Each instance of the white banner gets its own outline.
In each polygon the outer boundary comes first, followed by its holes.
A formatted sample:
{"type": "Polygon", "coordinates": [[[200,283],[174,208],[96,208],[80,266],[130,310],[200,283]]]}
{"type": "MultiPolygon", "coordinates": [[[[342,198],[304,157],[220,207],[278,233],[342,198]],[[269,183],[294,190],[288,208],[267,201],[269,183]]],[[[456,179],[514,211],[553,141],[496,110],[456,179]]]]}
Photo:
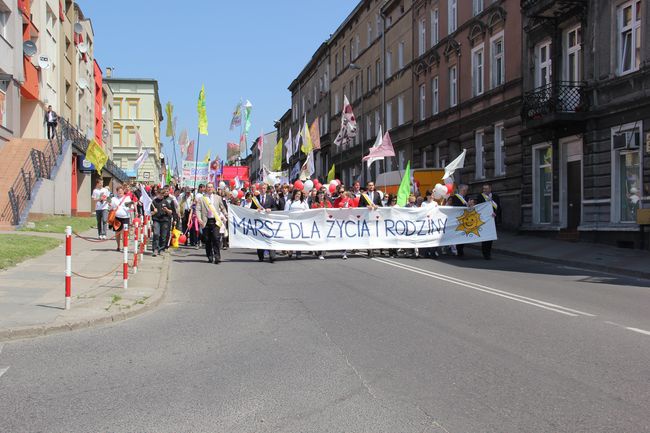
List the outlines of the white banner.
{"type": "Polygon", "coordinates": [[[202,161],[183,161],[183,172],[182,179],[183,185],[196,188],[200,184],[205,184],[208,182],[209,170],[209,163],[202,161]]]}
{"type": "Polygon", "coordinates": [[[497,239],[491,203],[483,203],[472,208],[447,207],[407,208],[388,207],[371,210],[367,208],[320,209],[292,212],[264,212],[231,205],[228,210],[230,247],[257,249],[313,251],[328,250],[398,248],[421,248],[488,241],[497,239]]]}

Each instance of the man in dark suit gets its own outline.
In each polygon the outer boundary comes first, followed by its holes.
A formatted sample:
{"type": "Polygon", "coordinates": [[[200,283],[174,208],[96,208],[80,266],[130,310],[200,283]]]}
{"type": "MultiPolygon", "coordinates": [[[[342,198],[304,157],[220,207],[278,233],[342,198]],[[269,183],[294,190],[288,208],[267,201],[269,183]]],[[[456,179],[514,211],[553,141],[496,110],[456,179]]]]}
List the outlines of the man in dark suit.
{"type": "MultiPolygon", "coordinates": [[[[477,200],[478,204],[482,203],[487,202],[491,203],[493,210],[493,215],[496,224],[501,222],[501,210],[500,201],[498,195],[494,194],[491,189],[491,185],[485,183],[482,187],[482,193],[478,195],[477,200]]],[[[483,257],[487,260],[491,260],[491,253],[492,245],[493,241],[486,241],[482,243],[482,251],[483,257]]]]}
{"type": "MultiPolygon", "coordinates": [[[[273,197],[273,195],[268,192],[268,187],[266,184],[262,184],[260,194],[252,201],[251,209],[256,209],[260,212],[264,211],[267,212],[278,210],[278,206],[276,201],[273,197]]],[[[257,249],[258,260],[261,262],[264,260],[264,249],[257,249]]],[[[274,263],[275,259],[275,250],[269,250],[269,259],[270,263],[274,263]]]]}
{"type": "MultiPolygon", "coordinates": [[[[358,207],[367,207],[374,210],[382,206],[382,203],[380,195],[375,189],[375,183],[371,181],[367,183],[367,188],[366,192],[360,193],[359,202],[358,207]]],[[[374,250],[367,250],[368,258],[374,257],[374,250]]]]}
{"type": "MultiPolygon", "coordinates": [[[[458,187],[458,192],[451,196],[451,206],[458,207],[468,207],[469,205],[467,199],[468,185],[464,184],[460,184],[458,187]]],[[[461,244],[456,246],[457,253],[458,257],[464,257],[464,246],[465,245],[461,244]]]]}

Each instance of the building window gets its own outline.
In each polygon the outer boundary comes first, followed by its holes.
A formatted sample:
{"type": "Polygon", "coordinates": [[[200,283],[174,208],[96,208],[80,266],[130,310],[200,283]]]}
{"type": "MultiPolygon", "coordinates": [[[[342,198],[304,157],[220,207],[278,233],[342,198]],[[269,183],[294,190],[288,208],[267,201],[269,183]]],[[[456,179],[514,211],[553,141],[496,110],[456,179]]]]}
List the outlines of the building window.
{"type": "Polygon", "coordinates": [[[457,0],[448,0],[448,34],[455,32],[457,28],[457,0]]]}
{"type": "Polygon", "coordinates": [[[326,92],[329,91],[329,84],[330,68],[329,61],[326,65],[326,67],[324,75],[324,88],[326,92]]]}
{"type": "Polygon", "coordinates": [[[457,89],[457,68],[455,65],[449,68],[449,107],[454,107],[458,104],[457,89]]]}
{"type": "Polygon", "coordinates": [[[139,100],[137,99],[127,99],[128,111],[128,118],[131,119],[138,119],[139,117],[139,100]]]}
{"type": "Polygon", "coordinates": [[[0,81],[0,126],[7,128],[8,123],[7,119],[6,100],[6,95],[8,90],[8,86],[9,82],[7,81],[0,81]]]}
{"type": "Polygon", "coordinates": [[[546,40],[536,45],[535,50],[535,81],[536,87],[540,87],[545,86],[551,82],[552,72],[551,45],[551,40],[546,40]]]}
{"type": "Polygon", "coordinates": [[[506,167],[505,162],[506,156],[504,134],[504,128],[503,123],[497,123],[494,127],[494,150],[495,172],[495,176],[502,176],[506,174],[506,167]]]}
{"type": "Polygon", "coordinates": [[[505,82],[505,71],[504,48],[504,42],[503,31],[490,39],[491,51],[491,87],[494,88],[504,84],[505,82]]]}
{"type": "Polygon", "coordinates": [[[388,131],[393,128],[392,127],[392,102],[387,102],[386,107],[386,131],[388,131]]]}
{"type": "Polygon", "coordinates": [[[425,53],[426,49],[426,43],[425,45],[426,37],[426,25],[425,20],[424,18],[419,21],[418,26],[418,56],[422,56],[425,53]]]}
{"type": "Polygon", "coordinates": [[[377,37],[381,36],[383,30],[382,25],[382,21],[381,17],[379,13],[377,13],[376,16],[376,31],[377,37]]]}
{"type": "Polygon", "coordinates": [[[360,38],[359,34],[356,34],[355,37],[355,58],[359,58],[358,57],[360,54],[360,38]]]}
{"type": "Polygon", "coordinates": [[[404,42],[400,42],[398,45],[398,70],[400,70],[405,67],[403,66],[405,65],[404,58],[404,52],[405,46],[404,42]]]}
{"type": "Polygon", "coordinates": [[[405,112],[404,95],[399,95],[398,98],[398,126],[404,125],[405,121],[405,112]]]}
{"type": "Polygon", "coordinates": [[[580,81],[582,76],[581,42],[581,26],[578,25],[565,32],[564,39],[564,50],[565,54],[564,65],[564,80],[572,82],[580,81]]]}
{"type": "Polygon", "coordinates": [[[366,137],[364,138],[368,139],[372,136],[372,132],[371,117],[369,116],[365,116],[366,118],[366,137]]]}
{"type": "Polygon", "coordinates": [[[640,64],[641,50],[641,1],[637,0],[624,3],[617,10],[618,34],[617,50],[618,54],[618,73],[622,75],[637,70],[640,64]]]}
{"type": "Polygon", "coordinates": [[[426,117],[426,88],[425,84],[423,84],[419,86],[419,120],[424,120],[426,117]]]}
{"type": "Polygon", "coordinates": [[[392,53],[390,50],[386,52],[386,70],[385,75],[387,78],[391,76],[392,74],[392,53]]]}
{"type": "Polygon", "coordinates": [[[339,113],[340,111],[340,96],[338,92],[335,93],[334,104],[334,108],[333,112],[335,115],[339,113]]]}
{"type": "Polygon", "coordinates": [[[373,37],[373,28],[371,23],[369,21],[367,28],[367,47],[370,47],[371,43],[372,45],[373,37]]]}
{"type": "Polygon", "coordinates": [[[361,73],[360,74],[356,76],[355,80],[356,98],[358,99],[361,97],[362,91],[363,90],[360,82],[361,78],[362,78],[361,73]]]}
{"type": "Polygon", "coordinates": [[[482,94],[484,89],[484,48],[482,43],[481,45],[477,47],[472,50],[472,92],[473,96],[477,96],[482,94]]]}
{"type": "Polygon", "coordinates": [[[435,76],[432,80],[432,114],[435,115],[439,113],[439,80],[438,76],[435,76]]]}
{"type": "Polygon", "coordinates": [[[114,101],[114,110],[113,117],[116,118],[121,119],[122,117],[122,99],[120,98],[115,98],[114,101]]]}
{"type": "Polygon", "coordinates": [[[382,80],[381,75],[381,64],[380,60],[377,60],[376,62],[375,69],[375,73],[377,85],[379,85],[380,84],[382,80]]]}
{"type": "Polygon", "coordinates": [[[121,124],[117,123],[113,123],[113,133],[112,142],[113,146],[121,146],[122,144],[122,128],[121,124]]]}
{"type": "Polygon", "coordinates": [[[538,224],[547,224],[552,223],[552,147],[548,145],[544,145],[535,148],[533,152],[533,165],[534,169],[533,182],[534,208],[534,222],[538,224]]]}
{"type": "Polygon", "coordinates": [[[483,0],[473,0],[473,15],[475,16],[479,14],[483,11],[484,6],[483,4],[483,0]]]}
{"type": "Polygon", "coordinates": [[[398,168],[400,171],[405,169],[405,164],[406,160],[405,155],[405,150],[399,150],[398,153],[398,168]]]}
{"type": "Polygon", "coordinates": [[[375,117],[375,134],[376,136],[379,132],[379,129],[381,124],[380,120],[380,116],[379,111],[375,111],[374,117],[375,117]]]}
{"type": "Polygon", "coordinates": [[[621,223],[636,223],[636,214],[640,204],[643,192],[641,165],[641,132],[643,131],[641,122],[612,128],[612,189],[612,196],[613,200],[612,207],[612,222],[621,223]]]}
{"type": "Polygon", "coordinates": [[[347,63],[347,55],[346,48],[345,45],[342,49],[342,53],[341,57],[342,67],[344,68],[347,63]]]}
{"type": "Polygon", "coordinates": [[[8,26],[9,28],[8,22],[9,24],[9,18],[10,14],[9,10],[4,9],[2,5],[0,3],[0,36],[6,40],[10,38],[8,36],[9,30],[8,26]]]}
{"type": "Polygon", "coordinates": [[[292,112],[293,116],[293,121],[297,121],[298,119],[298,107],[297,103],[294,103],[292,112]]]}
{"type": "Polygon", "coordinates": [[[421,158],[421,167],[423,168],[427,168],[427,163],[428,153],[426,149],[422,149],[421,158]]]}
{"type": "Polygon", "coordinates": [[[481,179],[485,178],[485,163],[484,140],[484,132],[481,130],[475,132],[475,179],[481,179]]]}
{"type": "Polygon", "coordinates": [[[439,41],[439,11],[437,8],[431,11],[431,44],[432,46],[436,45],[439,41]]]}
{"type": "Polygon", "coordinates": [[[366,75],[367,73],[367,87],[366,91],[368,92],[373,88],[372,81],[372,70],[370,66],[369,67],[368,65],[366,75]]]}

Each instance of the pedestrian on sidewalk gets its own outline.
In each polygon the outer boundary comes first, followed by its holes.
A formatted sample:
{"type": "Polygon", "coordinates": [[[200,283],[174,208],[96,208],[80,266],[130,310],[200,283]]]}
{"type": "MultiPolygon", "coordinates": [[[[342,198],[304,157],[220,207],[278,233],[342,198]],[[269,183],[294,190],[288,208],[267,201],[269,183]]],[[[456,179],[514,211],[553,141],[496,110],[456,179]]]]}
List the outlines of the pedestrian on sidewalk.
{"type": "Polygon", "coordinates": [[[116,195],[112,198],[110,206],[111,210],[115,210],[115,223],[112,228],[115,232],[115,236],[117,247],[116,251],[122,251],[121,245],[122,239],[122,232],[125,224],[130,224],[130,209],[133,204],[129,196],[125,195],[124,187],[120,185],[116,189],[116,195]]]}
{"type": "Polygon", "coordinates": [[[97,220],[98,239],[106,239],[107,221],[108,218],[109,204],[108,200],[111,192],[103,186],[103,181],[101,178],[96,181],[96,186],[92,193],[92,199],[95,200],[96,222],[97,220]]]}
{"type": "Polygon", "coordinates": [[[162,189],[157,189],[155,198],[153,200],[151,206],[151,212],[153,224],[152,254],[153,258],[166,249],[168,242],[168,236],[173,214],[173,202],[169,197],[165,197],[162,189]]]}
{"type": "Polygon", "coordinates": [[[209,263],[219,264],[221,260],[220,249],[221,251],[221,237],[225,228],[225,222],[227,219],[227,211],[224,205],[223,200],[215,191],[214,184],[208,183],[206,187],[206,193],[197,200],[196,210],[199,223],[203,231],[204,240],[209,263]]]}

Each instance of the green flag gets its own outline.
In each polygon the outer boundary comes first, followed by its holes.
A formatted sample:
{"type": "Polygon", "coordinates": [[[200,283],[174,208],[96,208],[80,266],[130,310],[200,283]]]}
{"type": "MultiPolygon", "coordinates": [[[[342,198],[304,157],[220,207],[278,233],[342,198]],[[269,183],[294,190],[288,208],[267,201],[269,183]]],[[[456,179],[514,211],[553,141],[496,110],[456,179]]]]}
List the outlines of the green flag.
{"type": "Polygon", "coordinates": [[[408,201],[408,196],[409,198],[411,188],[410,179],[410,160],[409,160],[403,177],[400,184],[397,197],[397,206],[401,207],[405,206],[408,201]]]}
{"type": "Polygon", "coordinates": [[[171,169],[168,167],[166,170],[166,185],[171,185],[172,179],[171,169]]]}
{"type": "Polygon", "coordinates": [[[252,105],[250,101],[248,100],[247,99],[244,105],[245,110],[244,113],[244,135],[248,135],[251,125],[251,117],[252,105]]]}
{"type": "Polygon", "coordinates": [[[171,102],[167,102],[166,107],[167,120],[166,129],[166,136],[169,137],[173,137],[174,135],[174,130],[172,121],[173,117],[173,105],[171,102]]]}
{"type": "Polygon", "coordinates": [[[335,164],[332,164],[332,166],[328,173],[327,180],[328,183],[335,179],[335,164]]]}
{"type": "Polygon", "coordinates": [[[205,89],[203,84],[200,92],[197,106],[198,118],[198,125],[199,133],[203,135],[208,135],[208,124],[206,104],[205,97],[205,89]]]}
{"type": "Polygon", "coordinates": [[[272,169],[274,171],[281,171],[282,165],[282,157],[283,141],[281,137],[280,139],[277,143],[274,149],[274,157],[272,169]]]}

